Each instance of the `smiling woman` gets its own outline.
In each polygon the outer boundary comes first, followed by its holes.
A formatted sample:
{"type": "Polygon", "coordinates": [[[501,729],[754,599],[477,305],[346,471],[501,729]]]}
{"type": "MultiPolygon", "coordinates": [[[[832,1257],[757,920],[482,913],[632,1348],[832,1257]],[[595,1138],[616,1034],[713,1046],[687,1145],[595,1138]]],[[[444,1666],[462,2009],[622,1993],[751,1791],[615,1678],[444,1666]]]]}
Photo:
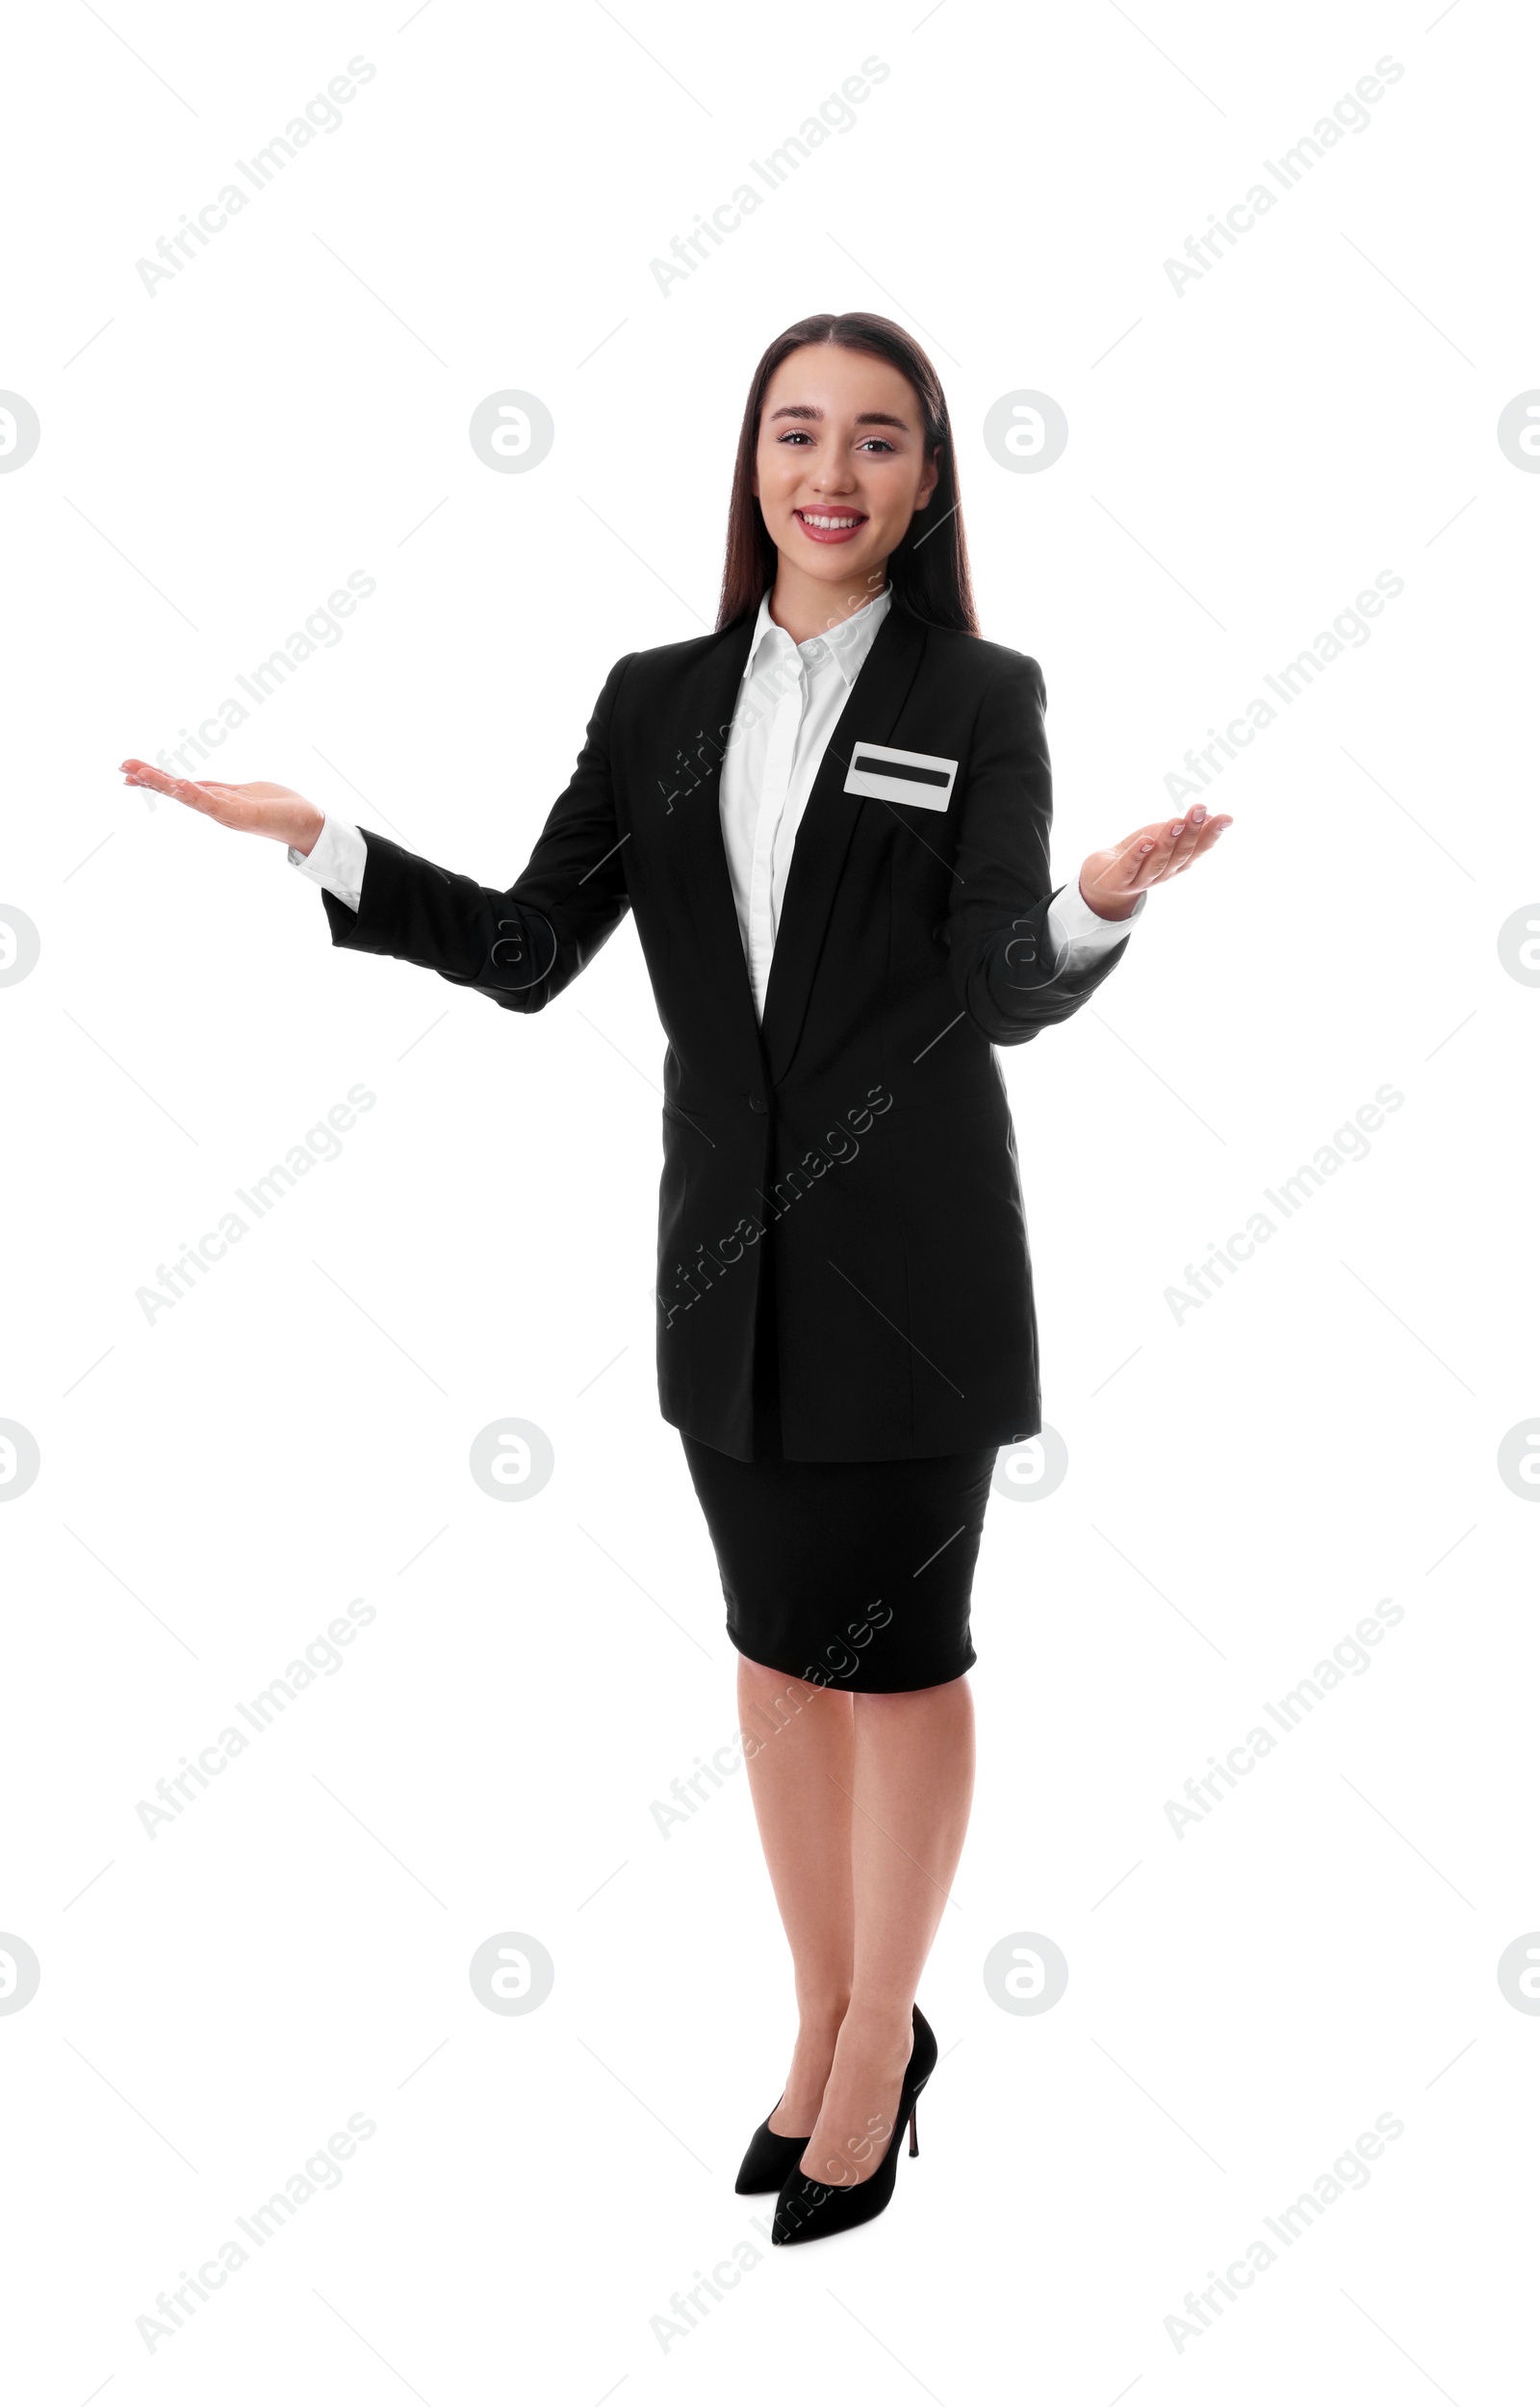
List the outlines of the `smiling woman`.
{"type": "Polygon", "coordinates": [[[277,838],[321,889],[334,945],[416,964],[528,1018],[555,999],[631,913],[666,1038],[656,1322],[659,1406],[675,1426],[718,1561],[743,1724],[771,1732],[746,1755],[757,1821],[795,1968],[799,2029],[783,2090],[743,2158],[738,2191],[779,2191],[772,2239],[792,2245],[872,2218],[892,2196],[901,2131],[939,2058],[914,1997],[963,1844],[973,1785],[971,1584],[997,1453],[1042,1429],[1033,1281],[1014,1135],[996,1054],[1069,1019],[1116,968],[1150,888],[1183,872],[1229,825],[1201,805],[1091,854],[1066,888],[1050,876],[1051,777],[1038,661],[978,633],[946,399],[924,350],[892,321],[859,313],[806,317],[772,341],[752,376],[733,469],[719,623],[709,634],[624,655],[605,679],[572,779],[513,884],[493,890],[322,812],[285,787],[181,782],[131,760],[126,775],[229,825],[277,838]]]}
{"type": "Polygon", "coordinates": [[[819,352],[818,392],[808,389],[807,341],[794,326],[765,352],[751,392],[735,467],[719,626],[758,603],[768,577],[777,577],[777,601],[796,610],[798,642],[845,622],[891,580],[928,621],[977,634],[944,396],[923,354],[888,356],[829,343],[819,352]]]}

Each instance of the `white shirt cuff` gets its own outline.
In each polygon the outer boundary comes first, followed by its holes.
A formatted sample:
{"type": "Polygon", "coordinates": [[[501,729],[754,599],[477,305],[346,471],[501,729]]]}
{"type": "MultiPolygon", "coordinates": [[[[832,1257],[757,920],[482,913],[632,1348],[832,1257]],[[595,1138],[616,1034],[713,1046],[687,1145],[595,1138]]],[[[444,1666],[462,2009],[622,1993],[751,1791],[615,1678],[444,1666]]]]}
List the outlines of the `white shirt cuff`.
{"type": "Polygon", "coordinates": [[[357,826],[326,814],[321,834],[307,856],[289,846],[288,859],[293,865],[356,913],[359,905],[367,862],[367,846],[357,826]]]}
{"type": "Polygon", "coordinates": [[[1092,910],[1082,897],[1077,879],[1055,895],[1047,911],[1047,925],[1050,941],[1055,946],[1056,969],[1063,969],[1071,957],[1086,962],[1112,948],[1126,936],[1145,906],[1147,893],[1140,893],[1129,919],[1119,921],[1109,920],[1092,910]]]}

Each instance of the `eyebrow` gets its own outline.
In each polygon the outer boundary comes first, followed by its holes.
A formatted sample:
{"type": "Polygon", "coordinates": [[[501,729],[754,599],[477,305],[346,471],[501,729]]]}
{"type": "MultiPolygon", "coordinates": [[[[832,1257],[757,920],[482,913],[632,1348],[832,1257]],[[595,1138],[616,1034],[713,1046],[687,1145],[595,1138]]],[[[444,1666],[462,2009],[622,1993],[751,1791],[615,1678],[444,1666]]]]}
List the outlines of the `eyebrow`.
{"type": "MultiPolygon", "coordinates": [[[[861,426],[888,426],[907,432],[911,430],[909,422],[891,414],[873,411],[859,414],[855,423],[861,426]]],[[[801,420],[821,421],[824,414],[820,409],[808,405],[785,405],[772,413],[770,423],[788,418],[801,420]]]]}

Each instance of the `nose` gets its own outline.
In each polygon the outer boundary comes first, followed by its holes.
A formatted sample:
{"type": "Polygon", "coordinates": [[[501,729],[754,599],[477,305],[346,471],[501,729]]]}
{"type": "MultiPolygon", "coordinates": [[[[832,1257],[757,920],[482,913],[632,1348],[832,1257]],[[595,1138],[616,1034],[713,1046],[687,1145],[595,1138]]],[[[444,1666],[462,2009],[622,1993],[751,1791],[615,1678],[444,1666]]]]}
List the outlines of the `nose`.
{"type": "Polygon", "coordinates": [[[856,479],[848,463],[831,462],[809,480],[812,490],[833,497],[850,493],[854,489],[856,479]]]}

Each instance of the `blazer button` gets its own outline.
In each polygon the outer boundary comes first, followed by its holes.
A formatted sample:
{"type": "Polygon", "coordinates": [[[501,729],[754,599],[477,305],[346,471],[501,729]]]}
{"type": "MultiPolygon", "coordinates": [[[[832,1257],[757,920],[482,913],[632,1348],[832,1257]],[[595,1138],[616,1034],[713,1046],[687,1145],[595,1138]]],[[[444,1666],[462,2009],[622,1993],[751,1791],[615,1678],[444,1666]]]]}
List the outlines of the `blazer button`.
{"type": "Polygon", "coordinates": [[[752,1111],[762,1114],[767,1112],[768,1107],[764,1099],[757,1095],[751,1095],[749,1099],[749,1104],[752,1111]]]}

